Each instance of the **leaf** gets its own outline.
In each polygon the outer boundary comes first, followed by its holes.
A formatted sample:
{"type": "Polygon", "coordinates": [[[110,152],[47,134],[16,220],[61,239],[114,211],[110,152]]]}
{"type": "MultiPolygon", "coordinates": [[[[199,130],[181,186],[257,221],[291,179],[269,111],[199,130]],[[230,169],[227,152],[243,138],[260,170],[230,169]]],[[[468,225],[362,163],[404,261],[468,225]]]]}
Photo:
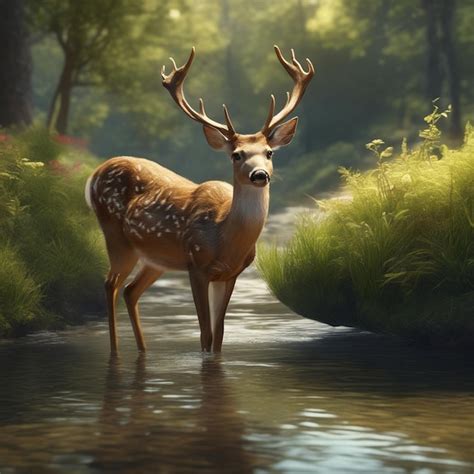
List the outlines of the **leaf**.
{"type": "Polygon", "coordinates": [[[393,147],[387,147],[380,155],[381,158],[390,158],[393,154],[393,147]]]}

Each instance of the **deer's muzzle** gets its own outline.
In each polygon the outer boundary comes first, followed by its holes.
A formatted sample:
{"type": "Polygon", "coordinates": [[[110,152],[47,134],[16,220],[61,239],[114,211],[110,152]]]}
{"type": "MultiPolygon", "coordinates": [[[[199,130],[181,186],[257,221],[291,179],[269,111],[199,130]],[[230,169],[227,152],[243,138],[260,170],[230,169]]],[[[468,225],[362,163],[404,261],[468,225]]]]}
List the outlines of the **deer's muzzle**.
{"type": "Polygon", "coordinates": [[[253,171],[250,173],[250,179],[253,184],[258,186],[262,186],[262,187],[266,185],[270,182],[270,176],[267,171],[266,171],[262,169],[258,169],[253,171]]]}

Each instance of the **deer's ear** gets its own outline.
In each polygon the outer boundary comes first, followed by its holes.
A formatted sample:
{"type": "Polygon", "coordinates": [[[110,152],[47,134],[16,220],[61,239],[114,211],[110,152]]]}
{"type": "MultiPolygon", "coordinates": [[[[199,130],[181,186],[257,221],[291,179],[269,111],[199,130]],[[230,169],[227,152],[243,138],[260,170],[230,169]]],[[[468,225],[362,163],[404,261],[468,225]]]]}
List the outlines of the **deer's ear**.
{"type": "Polygon", "coordinates": [[[204,124],[203,128],[204,134],[209,145],[214,149],[220,151],[224,151],[228,149],[229,144],[229,140],[218,130],[208,126],[204,124]]]}
{"type": "Polygon", "coordinates": [[[296,131],[298,121],[298,117],[295,117],[275,128],[269,137],[268,140],[270,147],[274,149],[278,149],[278,148],[289,144],[292,140],[296,131]]]}

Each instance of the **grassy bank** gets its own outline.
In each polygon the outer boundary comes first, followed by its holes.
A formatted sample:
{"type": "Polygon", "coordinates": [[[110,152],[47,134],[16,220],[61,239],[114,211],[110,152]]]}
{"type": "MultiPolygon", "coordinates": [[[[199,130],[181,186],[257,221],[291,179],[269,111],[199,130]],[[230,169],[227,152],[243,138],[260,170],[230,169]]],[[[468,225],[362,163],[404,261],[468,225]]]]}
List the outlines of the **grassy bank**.
{"type": "Polygon", "coordinates": [[[105,267],[105,257],[101,239],[96,222],[84,203],[83,188],[87,176],[95,165],[95,160],[84,151],[61,143],[60,137],[53,138],[41,130],[31,129],[23,133],[11,135],[1,135],[0,146],[0,336],[11,336],[20,335],[36,329],[59,327],[82,321],[85,312],[96,311],[102,308],[102,284],[105,267]]]}
{"type": "Polygon", "coordinates": [[[459,150],[451,150],[441,145],[437,122],[445,114],[436,110],[426,118],[427,128],[420,133],[423,143],[412,152],[403,143],[401,153],[394,159],[392,147],[386,148],[381,140],[375,140],[367,145],[378,163],[374,170],[361,174],[343,170],[342,175],[352,200],[329,200],[318,203],[323,214],[317,216],[302,216],[293,238],[285,248],[263,247],[259,251],[258,268],[273,292],[281,301],[301,315],[333,325],[344,325],[405,336],[428,342],[447,344],[474,341],[474,317],[472,311],[474,300],[474,134],[469,126],[464,146],[459,150]]]}

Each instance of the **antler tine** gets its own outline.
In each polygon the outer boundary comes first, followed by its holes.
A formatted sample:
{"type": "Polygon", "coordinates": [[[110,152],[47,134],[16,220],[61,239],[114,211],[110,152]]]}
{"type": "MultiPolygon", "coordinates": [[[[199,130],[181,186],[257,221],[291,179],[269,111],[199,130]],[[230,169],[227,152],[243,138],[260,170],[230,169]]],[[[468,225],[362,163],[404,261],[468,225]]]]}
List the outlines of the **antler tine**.
{"type": "Polygon", "coordinates": [[[294,49],[291,49],[292,59],[292,63],[296,66],[297,66],[300,71],[300,72],[305,73],[305,72],[301,64],[297,59],[295,55],[294,49]]]}
{"type": "Polygon", "coordinates": [[[201,98],[199,98],[199,102],[200,112],[202,115],[207,116],[204,105],[203,99],[201,98]]]}
{"type": "Polygon", "coordinates": [[[195,48],[193,47],[186,63],[179,68],[173,58],[169,58],[173,65],[173,69],[169,75],[165,75],[165,66],[162,67],[161,74],[163,86],[168,90],[172,98],[178,105],[189,117],[198,122],[216,129],[223,133],[227,138],[231,138],[236,133],[229,116],[228,112],[225,110],[226,121],[227,125],[217,122],[208,117],[205,111],[202,98],[199,101],[200,112],[196,111],[188,102],[185,97],[183,85],[187,75],[195,56],[195,48]]]}
{"type": "Polygon", "coordinates": [[[287,98],[286,103],[279,113],[274,116],[274,99],[272,99],[269,114],[261,131],[266,135],[269,135],[275,127],[283,121],[296,107],[302,98],[308,85],[315,73],[314,68],[310,60],[306,58],[308,67],[308,71],[304,70],[300,62],[297,60],[294,49],[291,49],[291,62],[287,61],[278,46],[274,44],[274,49],[278,60],[294,81],[294,85],[291,94],[287,92],[287,98]]]}
{"type": "MultiPolygon", "coordinates": [[[[169,57],[169,60],[172,62],[173,66],[173,71],[175,71],[179,68],[178,67],[173,57],[169,57]]],[[[188,61],[189,63],[189,60],[188,61]]]]}
{"type": "Polygon", "coordinates": [[[275,111],[275,107],[276,103],[275,96],[271,93],[270,100],[270,104],[268,113],[263,127],[261,131],[265,134],[269,129],[269,127],[275,111]]]}
{"type": "Polygon", "coordinates": [[[236,133],[235,130],[235,129],[231,120],[229,112],[225,104],[223,104],[223,107],[225,119],[227,126],[228,131],[233,135],[236,133]]]}

